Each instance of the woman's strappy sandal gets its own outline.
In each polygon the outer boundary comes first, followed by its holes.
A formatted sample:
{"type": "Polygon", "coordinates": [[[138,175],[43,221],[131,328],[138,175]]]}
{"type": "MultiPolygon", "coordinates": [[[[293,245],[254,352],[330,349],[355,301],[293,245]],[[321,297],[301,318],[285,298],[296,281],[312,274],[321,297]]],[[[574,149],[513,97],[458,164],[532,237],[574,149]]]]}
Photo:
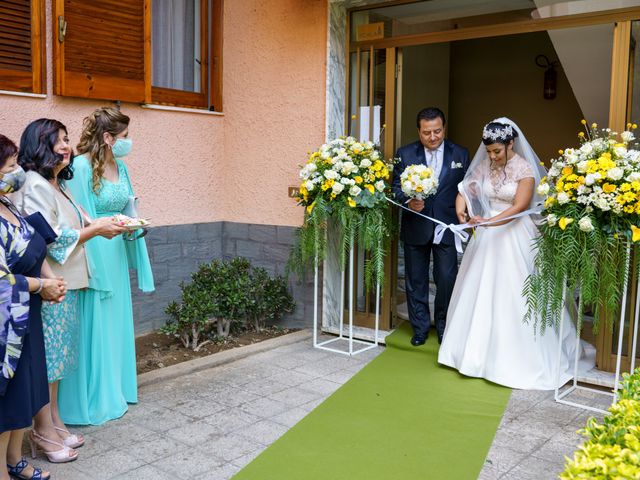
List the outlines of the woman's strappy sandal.
{"type": "Polygon", "coordinates": [[[14,466],[7,464],[8,473],[9,473],[12,479],[29,480],[49,480],[51,475],[43,476],[42,473],[42,469],[33,467],[33,472],[30,477],[24,476],[22,472],[30,465],[23,456],[20,461],[14,466]]]}

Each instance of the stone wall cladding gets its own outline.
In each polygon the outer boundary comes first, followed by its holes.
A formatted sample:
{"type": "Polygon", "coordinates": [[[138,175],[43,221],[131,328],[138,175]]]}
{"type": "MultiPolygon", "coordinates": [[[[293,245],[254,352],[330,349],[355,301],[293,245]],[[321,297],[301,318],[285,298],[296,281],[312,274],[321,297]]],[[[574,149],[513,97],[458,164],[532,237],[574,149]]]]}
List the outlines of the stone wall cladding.
{"type": "MultiPolygon", "coordinates": [[[[162,327],[167,319],[164,309],[170,301],[180,299],[180,282],[189,281],[191,273],[195,271],[198,265],[219,258],[229,259],[238,256],[246,257],[256,266],[265,268],[271,275],[278,274],[283,275],[291,246],[294,240],[295,227],[268,225],[259,225],[229,222],[214,222],[207,223],[166,226],[151,228],[146,238],[155,281],[156,291],[148,295],[138,290],[135,272],[131,276],[133,296],[133,309],[136,334],[142,334],[162,327]]],[[[289,279],[289,285],[297,306],[295,311],[281,320],[281,326],[302,328],[310,326],[313,319],[313,278],[308,274],[303,283],[295,279],[289,279]]]]}

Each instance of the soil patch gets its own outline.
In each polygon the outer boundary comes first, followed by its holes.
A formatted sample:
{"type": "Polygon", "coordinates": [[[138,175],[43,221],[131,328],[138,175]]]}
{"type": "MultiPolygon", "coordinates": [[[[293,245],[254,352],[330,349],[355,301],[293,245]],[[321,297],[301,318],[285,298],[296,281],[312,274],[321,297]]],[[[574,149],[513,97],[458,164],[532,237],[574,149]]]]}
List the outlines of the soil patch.
{"type": "Polygon", "coordinates": [[[290,333],[296,330],[271,327],[265,329],[260,332],[251,331],[235,335],[231,338],[213,343],[209,343],[200,348],[197,352],[183,347],[177,338],[170,337],[160,332],[153,332],[136,338],[137,373],[140,374],[186,361],[207,356],[225,350],[256,343],[290,333]]]}

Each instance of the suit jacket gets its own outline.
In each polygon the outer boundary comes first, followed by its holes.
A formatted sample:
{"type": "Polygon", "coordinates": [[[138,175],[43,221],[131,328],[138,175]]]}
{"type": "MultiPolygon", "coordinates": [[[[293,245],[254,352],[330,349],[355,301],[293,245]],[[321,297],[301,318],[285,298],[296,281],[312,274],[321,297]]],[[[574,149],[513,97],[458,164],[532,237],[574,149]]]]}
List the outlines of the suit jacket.
{"type": "MultiPolygon", "coordinates": [[[[439,184],[436,194],[425,198],[425,206],[421,213],[442,221],[447,224],[453,223],[458,224],[455,208],[455,201],[458,191],[458,183],[462,181],[470,163],[468,150],[446,139],[444,143],[443,161],[439,179],[439,184]]],[[[433,222],[412,213],[402,210],[400,239],[406,243],[413,245],[424,245],[432,242],[435,226],[433,222]]],[[[415,164],[426,164],[424,147],[420,141],[399,148],[396,155],[400,160],[394,169],[392,188],[397,202],[404,204],[408,199],[401,190],[400,177],[407,166],[415,164]]],[[[443,244],[450,245],[454,242],[452,233],[447,231],[442,240],[443,244]]]]}
{"type": "Polygon", "coordinates": [[[9,196],[22,214],[26,216],[37,212],[41,214],[57,235],[57,239],[52,243],[48,245],[48,254],[50,267],[57,276],[62,276],[68,282],[67,289],[72,290],[86,288],[89,284],[89,275],[88,266],[84,244],[78,245],[80,231],[85,225],[77,205],[58,191],[44,178],[35,171],[27,171],[25,184],[21,189],[9,196]]]}

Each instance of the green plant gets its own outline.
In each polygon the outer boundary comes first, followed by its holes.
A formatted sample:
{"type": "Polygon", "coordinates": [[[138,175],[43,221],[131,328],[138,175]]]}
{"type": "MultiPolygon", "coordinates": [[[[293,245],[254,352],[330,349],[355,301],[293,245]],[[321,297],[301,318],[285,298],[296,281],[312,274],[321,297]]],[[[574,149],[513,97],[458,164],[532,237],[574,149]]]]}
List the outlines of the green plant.
{"type": "Polygon", "coordinates": [[[249,298],[246,313],[249,320],[253,321],[253,325],[256,331],[260,332],[264,327],[267,321],[272,322],[276,322],[281,318],[283,314],[292,312],[295,307],[295,303],[291,295],[288,290],[284,277],[278,276],[271,278],[265,269],[261,268],[252,268],[251,275],[249,298]]]}
{"type": "Polygon", "coordinates": [[[180,288],[182,293],[180,302],[170,302],[165,311],[170,317],[166,324],[161,330],[165,333],[179,338],[185,347],[196,351],[211,340],[203,340],[215,324],[217,337],[225,338],[229,336],[232,323],[243,323],[250,319],[258,331],[266,320],[277,320],[285,313],[292,311],[295,305],[282,276],[271,278],[263,268],[254,268],[247,259],[238,257],[228,261],[216,260],[199,266],[197,271],[192,274],[190,283],[181,283],[180,288]]]}
{"type": "Polygon", "coordinates": [[[640,367],[631,375],[625,373],[619,394],[620,400],[614,405],[609,408],[609,414],[605,416],[602,422],[598,422],[595,418],[590,418],[586,427],[579,432],[587,437],[587,441],[574,454],[573,459],[567,458],[565,469],[558,477],[563,480],[588,479],[593,480],[609,480],[640,479],[640,367]]]}

